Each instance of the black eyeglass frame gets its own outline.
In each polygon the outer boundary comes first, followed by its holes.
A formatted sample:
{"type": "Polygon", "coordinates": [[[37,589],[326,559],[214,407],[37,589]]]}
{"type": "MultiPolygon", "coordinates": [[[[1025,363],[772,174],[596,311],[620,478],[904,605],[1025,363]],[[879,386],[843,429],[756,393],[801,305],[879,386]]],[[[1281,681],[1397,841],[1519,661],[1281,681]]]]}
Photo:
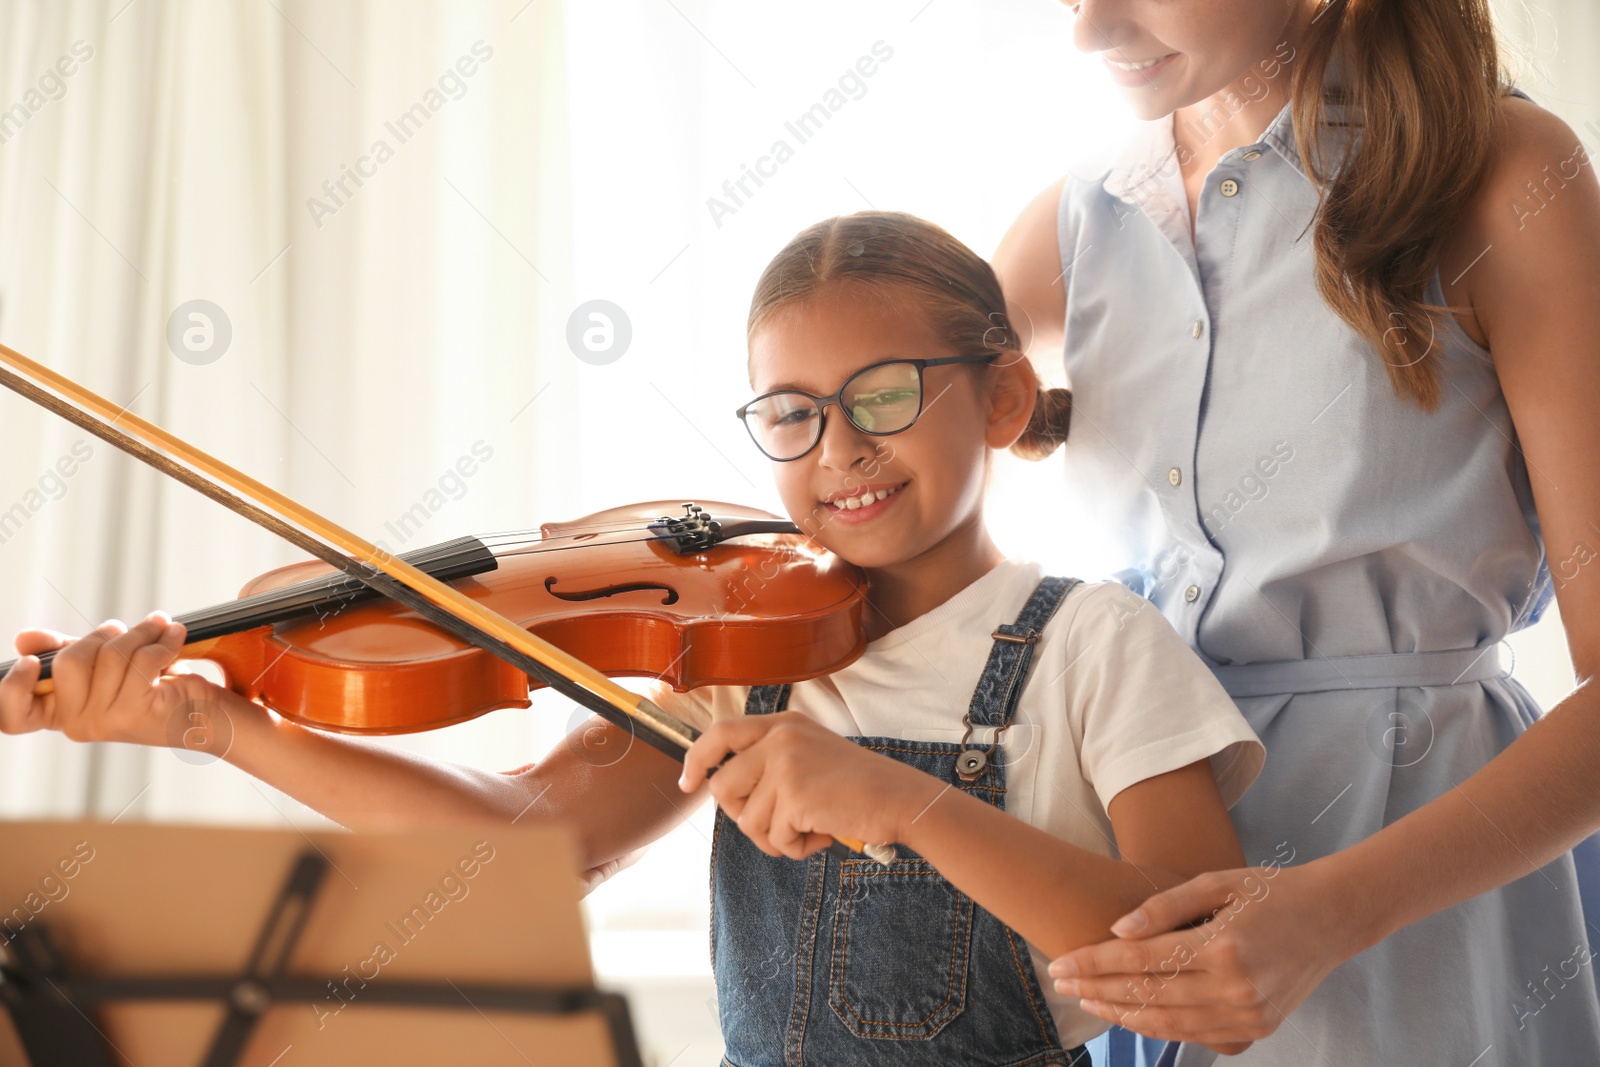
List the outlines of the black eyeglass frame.
{"type": "Polygon", "coordinates": [[[852,373],[833,394],[818,396],[796,389],[779,389],[757,396],[738,409],[735,413],[762,454],[775,462],[791,462],[803,458],[816,448],[826,430],[826,408],[831,404],[838,407],[851,426],[864,434],[885,437],[902,433],[914,426],[924,412],[925,388],[923,373],[927,367],[962,363],[991,362],[999,353],[985,353],[932,358],[895,358],[868,365],[852,373]],[[876,431],[860,426],[842,402],[843,394],[853,381],[863,374],[883,367],[898,364],[915,366],[917,373],[918,397],[918,411],[905,426],[889,431],[876,431]],[[767,451],[746,418],[749,409],[761,401],[777,395],[800,395],[812,401],[818,413],[818,426],[815,438],[809,447],[797,455],[785,458],[776,457],[767,451]]]}

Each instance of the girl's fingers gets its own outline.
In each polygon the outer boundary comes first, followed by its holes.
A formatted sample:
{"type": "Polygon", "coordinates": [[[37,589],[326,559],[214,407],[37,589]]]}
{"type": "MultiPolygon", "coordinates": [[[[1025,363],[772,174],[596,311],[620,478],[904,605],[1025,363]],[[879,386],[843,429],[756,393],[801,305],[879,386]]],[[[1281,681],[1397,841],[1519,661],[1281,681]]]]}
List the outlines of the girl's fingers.
{"type": "Polygon", "coordinates": [[[130,680],[146,687],[154,683],[156,675],[144,675],[135,671],[132,665],[132,656],[135,651],[153,641],[165,627],[164,621],[157,625],[152,618],[148,618],[103,643],[96,656],[88,694],[88,707],[96,712],[112,705],[130,680]]]}
{"type": "Polygon", "coordinates": [[[741,831],[766,854],[776,856],[782,854],[771,838],[773,812],[777,801],[776,790],[764,782],[757,782],[755,788],[747,797],[735,820],[741,831]]]}
{"type": "Polygon", "coordinates": [[[169,623],[159,632],[155,641],[134,649],[130,656],[130,669],[124,679],[124,692],[129,685],[148,686],[176,661],[184,645],[185,629],[180,623],[169,623]]]}
{"type": "MultiPolygon", "coordinates": [[[[82,710],[87,701],[94,667],[102,647],[113,637],[122,632],[122,625],[114,620],[103,624],[87,635],[69,643],[55,656],[52,666],[52,675],[55,681],[56,711],[60,714],[71,716],[82,710]]],[[[66,723],[56,723],[57,728],[64,728],[66,723]]]]}
{"type": "Polygon", "coordinates": [[[744,752],[720,766],[709,787],[714,800],[729,816],[737,821],[743,814],[750,797],[757,789],[763,774],[763,760],[759,752],[744,752]]]}
{"type": "Polygon", "coordinates": [[[27,733],[43,727],[42,701],[34,697],[32,690],[40,672],[40,660],[30,655],[24,655],[0,682],[0,732],[11,734],[27,733]]]}
{"type": "Polygon", "coordinates": [[[59,649],[71,641],[71,636],[52,631],[35,629],[20,631],[14,642],[16,650],[20,655],[34,655],[59,649]]]}
{"type": "Polygon", "coordinates": [[[835,839],[826,834],[807,832],[800,841],[797,858],[804,858],[815,852],[825,849],[832,845],[835,839]]]}
{"type": "MultiPolygon", "coordinates": [[[[722,720],[713,724],[690,746],[685,755],[684,768],[679,780],[680,788],[691,793],[705,780],[710,770],[719,766],[728,755],[744,750],[761,738],[771,726],[762,720],[773,718],[767,715],[756,715],[722,720]]],[[[718,770],[719,779],[725,770],[718,770]]]]}
{"type": "Polygon", "coordinates": [[[799,827],[792,805],[778,804],[774,808],[769,821],[768,839],[778,853],[796,860],[802,859],[821,848],[827,847],[833,839],[825,834],[818,834],[799,827]]]}

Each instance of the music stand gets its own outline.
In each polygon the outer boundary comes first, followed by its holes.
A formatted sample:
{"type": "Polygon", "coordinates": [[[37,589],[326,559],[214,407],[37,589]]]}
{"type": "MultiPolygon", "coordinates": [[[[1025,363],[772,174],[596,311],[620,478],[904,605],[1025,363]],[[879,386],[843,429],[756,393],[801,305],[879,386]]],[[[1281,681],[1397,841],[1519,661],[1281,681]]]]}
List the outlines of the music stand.
{"type": "Polygon", "coordinates": [[[462,823],[379,835],[94,822],[0,822],[0,1063],[46,1067],[123,1067],[172,1064],[206,1067],[316,1067],[339,1064],[440,1063],[641,1066],[625,999],[594,988],[571,841],[565,827],[462,823]]]}

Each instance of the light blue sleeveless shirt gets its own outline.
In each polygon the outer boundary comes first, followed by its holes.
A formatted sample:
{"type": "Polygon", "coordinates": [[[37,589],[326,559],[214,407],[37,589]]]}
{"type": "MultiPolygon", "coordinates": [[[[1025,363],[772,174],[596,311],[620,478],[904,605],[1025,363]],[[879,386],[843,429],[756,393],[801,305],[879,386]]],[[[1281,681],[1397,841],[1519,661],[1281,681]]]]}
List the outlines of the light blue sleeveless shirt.
{"type": "MultiPolygon", "coordinates": [[[[1068,177],[1057,220],[1066,295],[1065,367],[1075,400],[1066,460],[1069,513],[1085,515],[1085,573],[1111,575],[1148,597],[1221,678],[1268,749],[1263,774],[1231,812],[1251,864],[1291,855],[1298,864],[1349,846],[1452,788],[1505,748],[1533,722],[1540,709],[1500,664],[1497,642],[1536,619],[1553,594],[1528,477],[1491,357],[1449,318],[1431,341],[1443,369],[1443,403],[1427,414],[1394,393],[1381,358],[1326,306],[1315,289],[1311,228],[1317,189],[1302,171],[1287,107],[1256,143],[1228,152],[1204,181],[1192,241],[1170,118],[1147,124],[1118,160],[1068,177]]],[[[1224,1063],[1248,1067],[1331,1063],[1600,1064],[1600,1013],[1579,886],[1600,886],[1594,839],[1520,880],[1414,924],[1338,968],[1274,1035],[1224,1063]]],[[[1160,1041],[1128,1058],[1129,1035],[1090,1044],[1097,1067],[1145,1063],[1160,1041]]],[[[1182,1067],[1212,1063],[1214,1053],[1191,1045],[1166,1051],[1182,1067]]],[[[1431,339],[1410,337],[1406,351],[1419,354],[1431,339]]],[[[1437,275],[1427,299],[1444,303],[1437,275]]]]}

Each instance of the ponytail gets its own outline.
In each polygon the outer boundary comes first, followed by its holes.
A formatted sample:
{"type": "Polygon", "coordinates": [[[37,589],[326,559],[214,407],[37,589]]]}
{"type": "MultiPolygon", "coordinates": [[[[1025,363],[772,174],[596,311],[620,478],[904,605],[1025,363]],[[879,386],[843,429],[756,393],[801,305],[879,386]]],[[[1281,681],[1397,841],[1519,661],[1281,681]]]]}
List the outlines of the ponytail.
{"type": "Polygon", "coordinates": [[[1022,435],[1009,449],[1012,453],[1029,460],[1045,459],[1066,442],[1070,423],[1072,395],[1069,389],[1057,387],[1047,388],[1040,386],[1032,416],[1022,435]]]}
{"type": "Polygon", "coordinates": [[[1328,306],[1379,352],[1396,393],[1426,411],[1438,406],[1442,391],[1438,337],[1449,309],[1428,304],[1424,295],[1443,248],[1457,229],[1491,159],[1504,84],[1487,0],[1328,0],[1310,26],[1292,84],[1292,115],[1303,166],[1319,187],[1321,203],[1315,223],[1316,283],[1328,306]],[[1336,173],[1329,173],[1325,109],[1328,102],[1346,104],[1362,133],[1336,173]],[[1343,86],[1325,99],[1324,76],[1333,61],[1341,68],[1343,86]]]}

